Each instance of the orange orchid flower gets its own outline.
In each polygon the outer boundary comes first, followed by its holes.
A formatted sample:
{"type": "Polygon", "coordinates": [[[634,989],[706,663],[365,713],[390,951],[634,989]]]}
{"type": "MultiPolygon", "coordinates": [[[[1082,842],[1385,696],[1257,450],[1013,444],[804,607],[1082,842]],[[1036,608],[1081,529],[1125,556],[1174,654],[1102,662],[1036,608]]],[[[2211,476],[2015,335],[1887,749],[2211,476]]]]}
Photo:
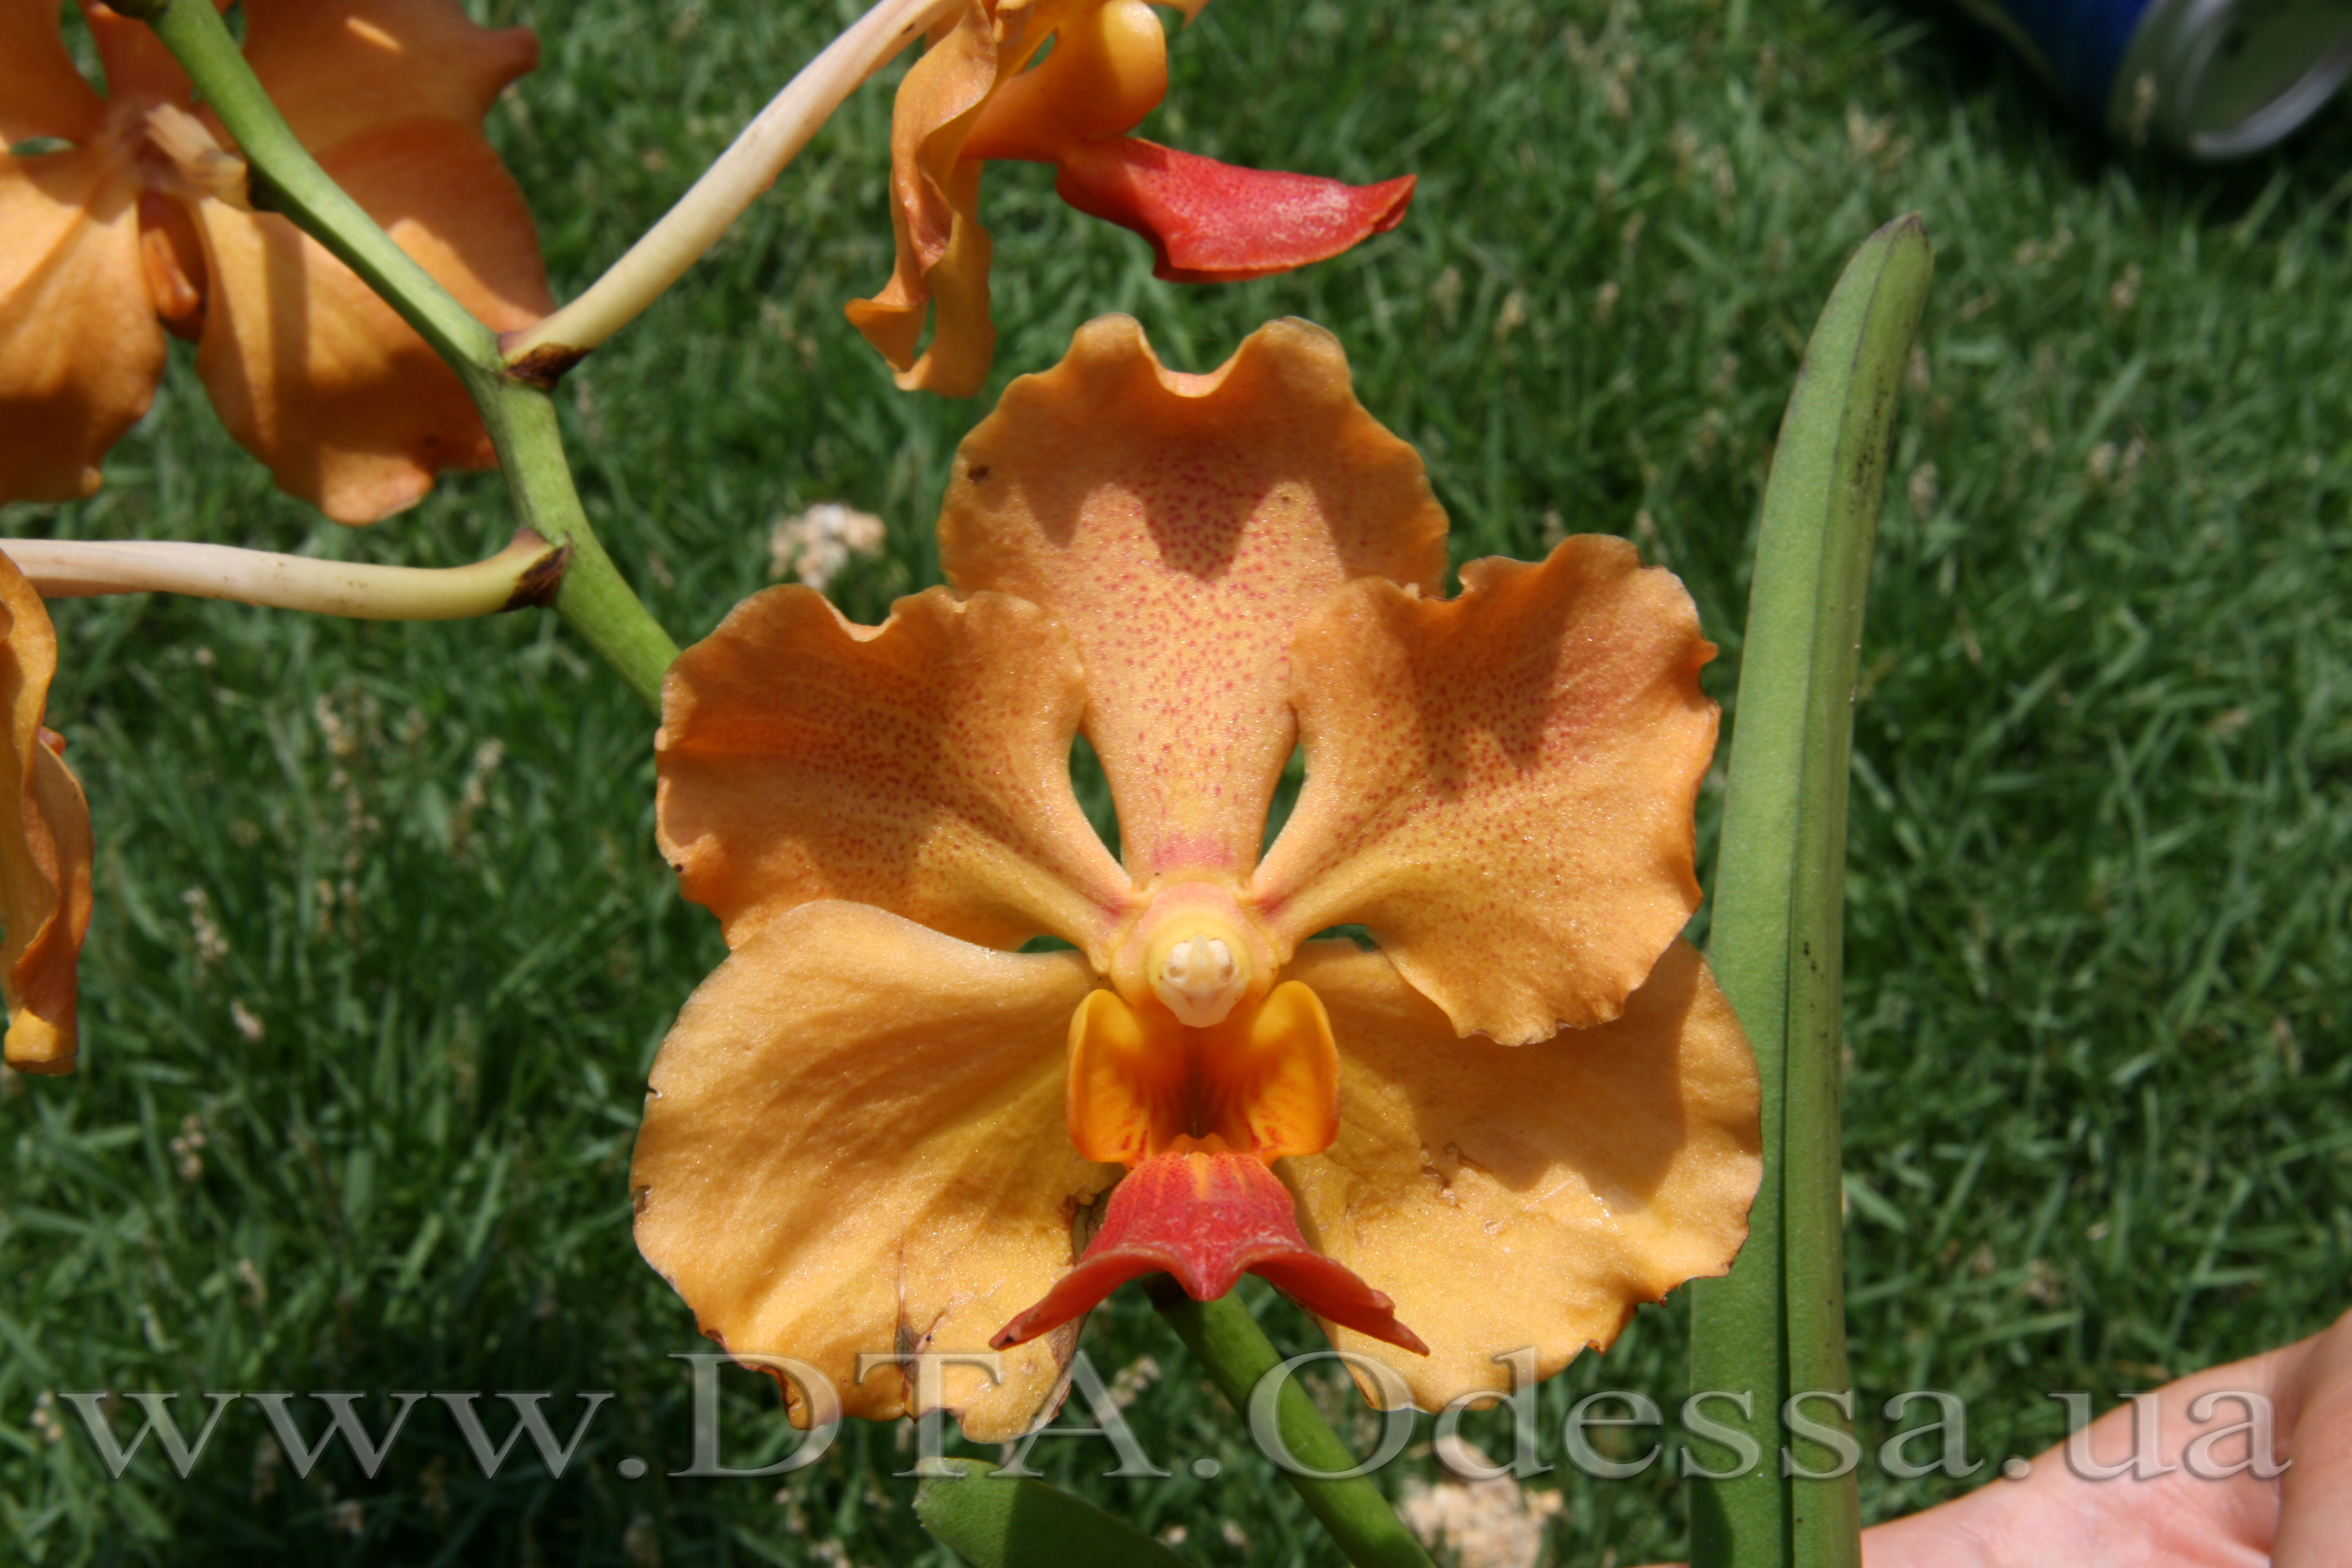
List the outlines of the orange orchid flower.
{"type": "MultiPolygon", "coordinates": [[[[341,522],[368,523],[418,501],[442,468],[488,467],[495,460],[477,413],[454,373],[361,280],[285,219],[250,210],[243,162],[150,30],[88,0],[83,8],[110,87],[103,98],[79,75],[62,40],[58,0],[0,0],[0,135],[10,147],[40,138],[66,143],[60,151],[0,154],[0,500],[71,500],[98,489],[100,458],[148,406],[163,369],[166,330],[196,342],[196,369],[234,438],[269,467],[278,483],[341,522]]],[[[303,144],[404,248],[493,329],[518,329],[552,308],[528,208],[479,129],[499,90],[535,64],[537,43],[528,29],[483,30],[451,0],[243,0],[247,58],[303,144]]]]}
{"type": "Polygon", "coordinates": [[[1759,1082],[1739,1026],[1681,930],[1696,905],[1693,807],[1718,725],[1696,677],[1712,652],[1681,584],[1613,537],[1570,538],[1542,563],[1474,562],[1459,598],[1438,599],[1447,527],[1413,452],[1360,408],[1336,342],[1297,321],[1265,327],[1212,374],[1164,371],[1130,318],[1086,326],[1058,369],[1017,380],[960,449],[940,530],[946,587],[902,599],[881,627],[853,626],[806,587],[761,592],[671,668],[659,738],[658,836],[688,895],[719,915],[731,953],[688,1003],[657,1058],[632,1174],[639,1246],[722,1344],[822,1368],[852,1415],[891,1417],[921,1402],[903,1367],[861,1380],[858,1352],[1005,1351],[1001,1374],[950,1364],[935,1394],[978,1440],[1021,1431],[1050,1398],[1081,1314],[1126,1278],[1163,1269],[1203,1300],[1255,1269],[1320,1317],[1338,1345],[1390,1363],[1423,1407],[1509,1384],[1502,1355],[1532,1343],[1546,1376],[1680,1282],[1729,1267],[1759,1174],[1759,1082]],[[1112,858],[1074,799],[1067,756],[1081,729],[1100,758],[1118,808],[1124,865],[1112,858]],[[1300,742],[1308,769],[1294,814],[1260,856],[1276,782],[1300,742]],[[1367,926],[1378,950],[1318,932],[1367,926]],[[1041,933],[1075,951],[1023,952],[1041,933]]]}
{"type": "Polygon", "coordinates": [[[77,959],[90,914],[93,842],[88,810],[79,784],[62,761],[64,741],[42,725],[47,692],[55,671],[57,645],[54,629],[37,594],[5,552],[0,552],[0,699],[6,722],[5,780],[16,795],[16,810],[0,812],[0,995],[8,1009],[4,1057],[9,1068],[36,1074],[69,1072],[77,1053],[77,959]]]}
{"type": "MultiPolygon", "coordinates": [[[[893,110],[891,192],[897,268],[882,293],[847,306],[848,318],[897,371],[901,387],[966,397],[981,390],[994,352],[987,288],[992,244],[976,214],[982,163],[998,158],[1055,164],[1058,195],[1079,210],[1134,230],[1152,244],[1160,279],[1187,282],[1232,281],[1281,272],[1335,256],[1401,222],[1412,194],[1412,175],[1358,188],[1329,179],[1232,166],[1126,135],[1163,99],[1168,87],[1162,25],[1146,0],[971,0],[902,79],[893,110]],[[915,347],[933,307],[937,329],[919,360],[915,347]]],[[[1190,22],[1208,0],[1171,0],[1190,22]]]]}

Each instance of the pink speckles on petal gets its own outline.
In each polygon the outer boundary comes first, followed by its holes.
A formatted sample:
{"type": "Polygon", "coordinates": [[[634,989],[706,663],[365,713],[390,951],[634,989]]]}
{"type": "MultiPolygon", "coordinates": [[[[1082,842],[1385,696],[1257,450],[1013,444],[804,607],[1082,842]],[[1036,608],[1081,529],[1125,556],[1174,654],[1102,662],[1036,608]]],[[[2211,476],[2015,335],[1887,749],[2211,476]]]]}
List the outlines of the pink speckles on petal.
{"type": "Polygon", "coordinates": [[[1309,773],[1297,807],[1252,889],[1276,932],[1293,942],[1336,923],[1365,923],[1406,979],[1446,1012],[1456,1029],[1517,1044],[1612,1019],[1696,906],[1692,813],[1696,786],[1713,753],[1718,710],[1699,690],[1698,669],[1713,654],[1681,584],[1618,539],[1585,535],[1564,542],[1540,565],[1488,559],[1465,567],[1462,597],[1436,603],[1370,583],[1336,595],[1296,636],[1290,654],[1309,773]]]}
{"type": "Polygon", "coordinates": [[[1295,742],[1286,651],[1293,629],[1331,593],[1356,577],[1378,576],[1433,591],[1444,566],[1444,521],[1412,451],[1367,416],[1352,397],[1344,355],[1328,333],[1301,321],[1276,322],[1254,334],[1224,366],[1201,376],[1165,373],[1132,319],[1109,316],[1082,328],[1060,367],[1018,380],[963,445],[940,524],[943,568],[962,590],[999,589],[1046,607],[1074,636],[1087,673],[1086,728],[1113,788],[1129,868],[1139,878],[1184,866],[1245,871],[1255,858],[1272,791],[1295,742]]]}

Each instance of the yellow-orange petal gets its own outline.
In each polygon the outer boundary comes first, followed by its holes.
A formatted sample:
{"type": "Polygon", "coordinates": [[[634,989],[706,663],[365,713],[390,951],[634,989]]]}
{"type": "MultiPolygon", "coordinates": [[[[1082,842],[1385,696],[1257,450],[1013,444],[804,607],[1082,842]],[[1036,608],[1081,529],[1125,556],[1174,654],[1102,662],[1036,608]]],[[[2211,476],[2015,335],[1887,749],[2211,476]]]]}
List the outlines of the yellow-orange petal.
{"type": "Polygon", "coordinates": [[[529,27],[487,29],[472,22],[453,0],[243,0],[246,58],[296,135],[316,155],[350,137],[415,117],[440,118],[474,130],[502,88],[535,67],[539,44],[529,27]]]}
{"type": "Polygon", "coordinates": [[[1204,376],[1163,371],[1134,319],[1112,315],[1085,325],[1055,369],[1018,379],[960,448],[940,523],[942,570],[964,590],[1001,589],[1045,606],[1075,635],[1087,674],[1087,733],[1102,761],[1118,806],[1126,864],[1138,879],[1192,868],[1245,875],[1259,849],[1273,787],[1295,743],[1286,651],[1297,624],[1349,579],[1378,575],[1433,591],[1444,564],[1444,516],[1431,495],[1418,457],[1355,403],[1343,352],[1328,331],[1300,321],[1276,321],[1252,334],[1226,363],[1204,376]]]}
{"type": "MultiPolygon", "coordinates": [[[[463,385],[418,335],[354,275],[287,221],[205,201],[196,206],[207,252],[210,292],[196,366],[229,433],[270,468],[278,484],[345,523],[371,522],[421,500],[443,468],[490,467],[495,458],[463,385]]],[[[445,120],[415,119],[344,141],[320,162],[396,241],[480,319],[498,331],[520,329],[551,307],[529,212],[511,179],[479,134],[445,120]]]]}
{"type": "Polygon", "coordinates": [[[56,635],[38,595],[11,561],[0,553],[0,694],[6,722],[5,777],[17,800],[15,808],[0,815],[0,992],[8,1014],[4,1054],[9,1067],[30,1073],[61,1073],[71,1070],[78,1051],[76,963],[90,914],[93,844],[88,811],[79,783],[57,753],[62,743],[42,728],[46,698],[56,665],[56,635]]]}
{"type": "Polygon", "coordinates": [[[27,158],[0,154],[0,500],[65,500],[89,494],[100,484],[99,459],[149,405],[164,363],[165,343],[149,298],[141,252],[137,179],[121,148],[104,142],[27,158]]]}
{"type": "Polygon", "coordinates": [[[994,23],[983,0],[973,0],[908,70],[894,100],[890,193],[896,258],[892,279],[876,297],[849,302],[846,317],[897,371],[901,386],[966,397],[979,390],[993,353],[993,333],[986,307],[991,244],[976,216],[981,165],[960,163],[964,134],[998,80],[999,46],[994,23]],[[939,314],[930,345],[919,361],[915,350],[936,295],[939,314]]]}
{"type": "Polygon", "coordinates": [[[1303,947],[1290,972],[1321,996],[1341,1050],[1340,1129],[1329,1151],[1283,1163],[1308,1242],[1387,1295],[1430,1348],[1424,1360],[1342,1328],[1333,1342],[1393,1366],[1419,1407],[1433,1409],[1471,1390],[1507,1391],[1511,1370],[1496,1357],[1533,1345],[1539,1376],[1550,1376],[1588,1344],[1605,1349],[1637,1309],[1688,1279],[1724,1273],[1741,1245],[1760,1171],[1758,1076],[1744,1035],[1695,950],[1675,943],[1616,1022],[1517,1047],[1454,1037],[1444,1016],[1376,953],[1325,940],[1303,947]]]}
{"type": "Polygon", "coordinates": [[[688,897],[714,910],[739,948],[797,904],[841,898],[877,906],[969,941],[1009,947],[1047,931],[1100,956],[1129,888],[1075,801],[1066,763],[1084,699],[1081,668],[1066,635],[1038,607],[996,594],[959,603],[942,588],[900,600],[881,628],[852,626],[815,592],[797,585],[770,589],[739,605],[711,637],[685,652],[667,673],[658,742],[657,836],[688,897]]]}
{"type": "Polygon", "coordinates": [[[1517,1045],[1612,1018],[1696,907],[1693,815],[1696,792],[1714,751],[1718,710],[1699,689],[1698,669],[1713,654],[1680,582],[1613,537],[1582,536],[1566,541],[1540,565],[1491,559],[1465,566],[1461,597],[1436,603],[1370,583],[1337,595],[1298,630],[1290,658],[1308,773],[1297,806],[1252,886],[1252,898],[1279,941],[1291,943],[1335,924],[1365,924],[1405,978],[1444,1010],[1457,1030],[1517,1045]]]}
{"type": "Polygon", "coordinates": [[[12,145],[38,137],[52,137],[82,143],[96,135],[106,112],[103,100],[81,77],[64,45],[58,0],[0,0],[0,154],[12,145]]]}
{"type": "MultiPolygon", "coordinates": [[[[657,1058],[631,1174],[639,1247],[691,1306],[702,1330],[734,1352],[795,1356],[835,1379],[847,1414],[883,1419],[912,1412],[911,1373],[884,1366],[859,1381],[855,1365],[860,1352],[983,1352],[1004,1321],[1045,1293],[1075,1258],[1071,1222],[1118,1173],[1077,1156],[1063,1131],[1063,1045],[1071,1012],[1094,982],[1077,953],[1010,954],[969,945],[863,905],[821,901],[793,911],[731,954],[690,999],[657,1058]]],[[[1076,1340],[1067,1332],[1003,1353],[1001,1383],[969,1366],[945,1368],[945,1400],[976,1441],[1011,1437],[1040,1412],[1076,1340]]]]}

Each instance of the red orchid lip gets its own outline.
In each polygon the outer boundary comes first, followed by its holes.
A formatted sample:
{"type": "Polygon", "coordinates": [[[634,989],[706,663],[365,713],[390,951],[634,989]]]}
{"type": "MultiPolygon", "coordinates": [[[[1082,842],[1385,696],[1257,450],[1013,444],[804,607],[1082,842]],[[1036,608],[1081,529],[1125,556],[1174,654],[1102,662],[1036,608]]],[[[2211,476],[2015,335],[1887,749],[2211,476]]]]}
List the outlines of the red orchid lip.
{"type": "Polygon", "coordinates": [[[1014,1317],[990,1342],[998,1351],[1026,1342],[1085,1314],[1124,1283],[1149,1273],[1168,1272],[1194,1300],[1211,1300],[1228,1293],[1244,1271],[1259,1274],[1311,1313],[1418,1354],[1429,1353],[1421,1338],[1396,1319],[1391,1299],[1332,1259],[1308,1247],[1298,1230],[1291,1195],[1263,1161],[1251,1154],[1197,1148],[1146,1157],[1113,1189],[1103,1224],[1079,1261],[1039,1302],[1014,1317]]]}

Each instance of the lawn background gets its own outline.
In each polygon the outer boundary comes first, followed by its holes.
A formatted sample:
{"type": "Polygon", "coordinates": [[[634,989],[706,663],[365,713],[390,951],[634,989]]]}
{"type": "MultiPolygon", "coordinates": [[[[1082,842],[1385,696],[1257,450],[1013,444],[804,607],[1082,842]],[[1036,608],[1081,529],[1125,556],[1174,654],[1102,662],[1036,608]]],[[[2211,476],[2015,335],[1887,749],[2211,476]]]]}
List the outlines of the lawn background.
{"type": "MultiPolygon", "coordinates": [[[[1465,557],[1537,554],[1561,530],[1625,534],[1690,584],[1731,693],[1762,477],[1800,347],[1844,256],[1885,217],[1919,209],[1940,252],[1883,521],[1857,715],[1848,974],[1850,1317],[1867,1438],[1887,1394],[1938,1386],[1968,1399],[1978,1480],[2058,1436],[2057,1388],[2126,1393],[2320,1328],[2346,1304],[2352,1203],[2346,1032],[2352,698],[2348,239],[2352,113],[2339,104],[2281,152],[2217,171],[2110,146],[2068,121],[2037,80],[1939,5],[1218,2],[1173,43],[1170,103],[1144,130],[1197,153],[1362,180],[1417,171],[1420,195],[1402,229],[1307,274],[1203,291],[1154,283],[1142,243],[1061,207],[1042,168],[992,167],[983,211],[997,237],[998,381],[1050,364],[1086,316],[1132,310],[1171,365],[1207,370],[1263,318],[1301,313],[1341,335],[1366,405],[1423,451],[1465,557]]],[[[671,1016],[721,948],[653,850],[647,715],[550,616],[423,626],[350,625],[186,601],[132,598],[58,605],[63,669],[49,711],[90,795],[100,847],[76,1078],[5,1079],[0,1124],[0,1559],[66,1563],[944,1563],[912,1521],[900,1433],[853,1426],[824,1461],[784,1482],[681,1480],[690,1318],[631,1246],[625,1174],[646,1068],[671,1016]],[[373,1480],[340,1452],[299,1481],[245,1403],[185,1482],[151,1449],[111,1482],[48,1389],[529,1389],[617,1391],[562,1480],[525,1454],[487,1482],[429,1404],[373,1480]]],[[[824,500],[880,512],[891,549],[834,584],[857,619],[937,579],[929,531],[955,440],[988,405],[901,395],[839,313],[887,277],[886,132],[891,73],[861,94],[687,284],[567,380],[560,401],[586,504],[624,569],[682,641],[767,580],[770,523],[824,500]]],[[[491,131],[537,210],[559,296],[582,288],[851,12],[839,5],[497,0],[479,15],[538,26],[544,63],[492,112],[491,131]]],[[[427,565],[487,554],[509,531],[494,479],[456,478],[412,514],[351,533],[289,501],[223,437],[184,353],[90,502],[0,512],[8,534],[198,539],[427,565]]],[[[1339,1561],[1145,1309],[1126,1300],[1087,1331],[1095,1363],[1144,1384],[1130,1414],[1171,1480],[1104,1481],[1101,1443],[1040,1444],[1038,1464],[1213,1563],[1339,1561]]],[[[1622,1564],[1683,1550],[1683,1506],[1665,1464],[1625,1483],[1556,1470],[1555,1562],[1622,1564]]],[[[1607,1386],[1680,1399],[1686,1344],[1679,1300],[1545,1389],[1546,1458],[1570,1401],[1607,1386]]],[[[772,1395],[729,1375],[730,1464],[780,1448],[772,1395]]],[[[1969,1484],[1865,1470],[1866,1514],[1900,1512],[1969,1484]]],[[[1286,1305],[1252,1298],[1295,1348],[1316,1338],[1286,1305]]],[[[1431,1474],[1421,1447],[1385,1481],[1431,1474]]]]}

